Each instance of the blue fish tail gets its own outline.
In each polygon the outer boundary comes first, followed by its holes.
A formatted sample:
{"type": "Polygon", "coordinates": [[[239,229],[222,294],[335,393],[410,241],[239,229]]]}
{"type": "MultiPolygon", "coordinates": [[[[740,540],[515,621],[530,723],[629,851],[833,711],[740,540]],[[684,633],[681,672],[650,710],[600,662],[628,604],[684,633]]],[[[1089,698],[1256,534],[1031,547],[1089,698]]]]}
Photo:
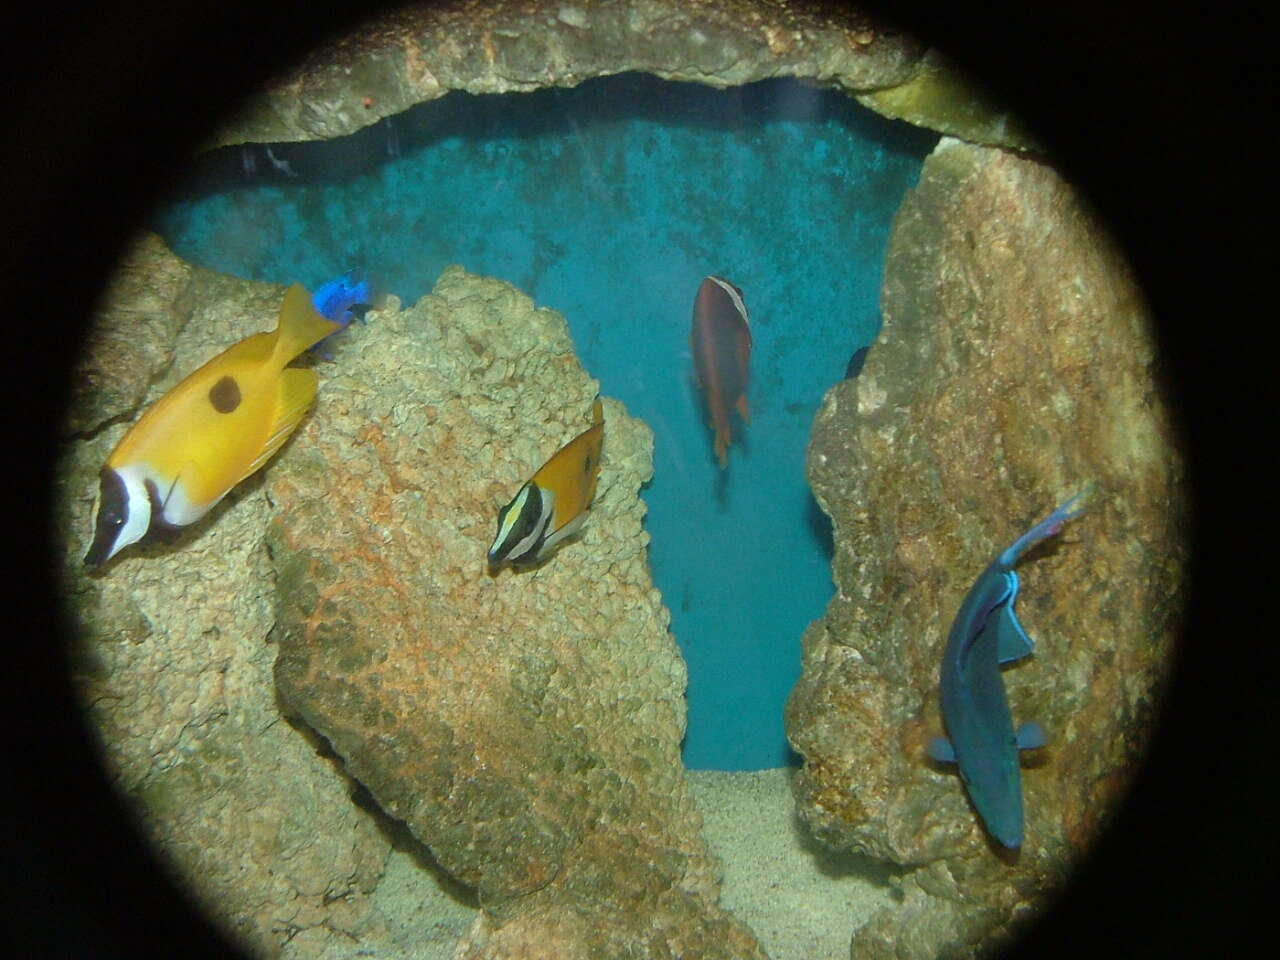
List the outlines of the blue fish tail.
{"type": "Polygon", "coordinates": [[[1020,537],[1000,555],[1000,563],[1011,568],[1021,553],[1030,546],[1038,541],[1057,534],[1061,531],[1065,523],[1083,513],[1084,507],[1072,510],[1073,505],[1084,496],[1087,491],[1083,491],[1073,496],[1059,506],[1047,517],[1038,523],[1020,537]]]}

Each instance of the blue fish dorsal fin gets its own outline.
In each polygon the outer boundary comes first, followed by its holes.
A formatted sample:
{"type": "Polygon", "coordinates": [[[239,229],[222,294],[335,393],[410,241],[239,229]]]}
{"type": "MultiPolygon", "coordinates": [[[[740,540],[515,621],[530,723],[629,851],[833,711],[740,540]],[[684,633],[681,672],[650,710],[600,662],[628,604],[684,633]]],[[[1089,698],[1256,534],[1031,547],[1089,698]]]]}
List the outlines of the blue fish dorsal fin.
{"type": "Polygon", "coordinates": [[[954,748],[946,737],[936,736],[929,740],[926,749],[928,756],[935,761],[942,763],[955,764],[957,760],[954,748]]]}
{"type": "Polygon", "coordinates": [[[1041,748],[1047,744],[1047,737],[1045,731],[1039,724],[1032,722],[1027,722],[1020,725],[1015,734],[1016,745],[1018,750],[1025,750],[1041,748]]]}
{"type": "Polygon", "coordinates": [[[1033,652],[1034,645],[1019,622],[1014,609],[1019,583],[1016,573],[1009,571],[1003,574],[1007,588],[1004,596],[988,617],[979,635],[986,641],[994,639],[999,663],[1005,664],[1022,659],[1033,652]]]}

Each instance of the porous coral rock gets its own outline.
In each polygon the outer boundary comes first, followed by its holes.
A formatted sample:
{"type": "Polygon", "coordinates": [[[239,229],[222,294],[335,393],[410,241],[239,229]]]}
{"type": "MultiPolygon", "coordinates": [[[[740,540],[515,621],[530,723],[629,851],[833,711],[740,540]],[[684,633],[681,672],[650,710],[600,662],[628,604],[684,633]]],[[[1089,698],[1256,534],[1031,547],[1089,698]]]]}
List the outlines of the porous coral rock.
{"type": "Polygon", "coordinates": [[[456,267],[445,270],[432,293],[407,310],[377,312],[351,337],[290,457],[271,471],[266,488],[279,509],[269,540],[277,574],[277,686],[288,709],[329,740],[349,771],[459,879],[477,888],[483,915],[459,954],[470,957],[763,956],[750,933],[717,907],[718,882],[684,778],[679,751],[685,721],[685,668],[667,628],[669,616],[648,577],[639,486],[651,475],[651,433],[606,397],[603,466],[594,508],[584,530],[534,570],[487,573],[485,558],[498,510],[555,450],[587,426],[598,385],[579,367],[564,319],[499,280],[476,277],[456,267]]]}
{"type": "Polygon", "coordinates": [[[252,102],[216,136],[215,144],[321,139],[352,133],[380,119],[452,91],[504,93],[574,85],[593,77],[640,70],[665,79],[728,87],[774,77],[796,76],[851,90],[880,89],[911,81],[923,49],[917,42],[855,10],[821,11],[803,6],[750,0],[578,0],[572,3],[500,0],[484,3],[406,5],[369,21],[315,53],[252,102]]]}
{"type": "Polygon", "coordinates": [[[274,326],[281,289],[220,276],[182,263],[154,236],[142,236],[127,255],[78,370],[96,388],[79,395],[68,420],[90,434],[69,443],[59,474],[65,595],[81,630],[73,654],[75,676],[110,774],[137,814],[139,825],[197,901],[257,956],[317,956],[330,946],[381,934],[384,922],[368,900],[389,850],[370,816],[351,805],[348,785],[305,739],[280,720],[272,683],[273,572],[262,542],[271,510],[259,476],[241,485],[205,519],[168,544],[134,545],[92,576],[80,564],[90,538],[98,469],[138,413],[188,373],[238,339],[274,326]]]}
{"type": "Polygon", "coordinates": [[[1143,299],[1118,251],[1071,187],[1049,167],[1001,151],[944,140],[925,164],[920,184],[905,200],[892,230],[883,297],[884,329],[860,376],[831,388],[816,419],[808,456],[809,482],[834,523],[836,596],[803,638],[803,673],[787,704],[789,740],[806,761],[793,783],[801,816],[824,842],[918,869],[905,878],[906,906],[883,913],[855,937],[855,956],[965,956],[987,945],[1024,906],[1038,904],[1088,848],[1101,819],[1114,806],[1145,746],[1176,626],[1185,560],[1186,494],[1180,458],[1156,383],[1154,350],[1143,299]],[[1086,512],[1060,537],[1027,553],[1019,567],[1018,616],[1036,645],[1034,657],[1002,672],[1016,723],[1035,719],[1048,730],[1049,748],[1022,776],[1028,822],[1024,849],[1012,863],[997,855],[977,822],[956,774],[925,760],[926,740],[941,730],[936,688],[943,647],[960,600],[993,556],[1072,493],[1087,489],[1086,512]],[[897,936],[916,914],[933,918],[908,941],[897,936]]]}
{"type": "Polygon", "coordinates": [[[321,48],[248,104],[218,133],[211,145],[320,139],[349,134],[410,107],[457,90],[475,94],[519,92],[577,84],[591,78],[637,70],[665,79],[728,87],[789,75],[848,91],[878,113],[975,142],[1032,150],[1039,146],[1010,112],[960,73],[941,55],[856,7],[797,5],[759,0],[581,0],[575,3],[498,0],[488,3],[407,5],[375,18],[321,48]]]}
{"type": "Polygon", "coordinates": [[[72,395],[66,420],[66,433],[85,435],[101,429],[109,420],[130,416],[139,409],[153,381],[170,364],[177,336],[191,314],[192,267],[169,253],[162,240],[153,234],[142,234],[122,258],[102,299],[71,378],[72,395]]]}

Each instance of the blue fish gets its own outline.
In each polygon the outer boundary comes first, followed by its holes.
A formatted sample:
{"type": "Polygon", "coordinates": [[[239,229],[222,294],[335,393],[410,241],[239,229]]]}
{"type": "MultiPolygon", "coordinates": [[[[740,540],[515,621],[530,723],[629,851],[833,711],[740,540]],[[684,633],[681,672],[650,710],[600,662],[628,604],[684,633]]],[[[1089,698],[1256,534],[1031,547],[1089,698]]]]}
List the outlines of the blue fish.
{"type": "Polygon", "coordinates": [[[347,326],[356,317],[351,308],[357,306],[371,306],[373,301],[371,285],[361,272],[352,270],[330,281],[317,289],[312,296],[314,306],[320,314],[331,321],[347,326]]]}
{"type": "Polygon", "coordinates": [[[326,283],[317,289],[312,296],[312,301],[318,313],[327,319],[340,324],[340,328],[324,338],[311,348],[318,356],[327,361],[334,359],[330,349],[333,337],[347,328],[352,321],[358,317],[362,319],[365,311],[373,302],[372,287],[361,271],[352,270],[326,283]],[[366,308],[358,311],[354,309],[361,307],[366,308]]]}
{"type": "Polygon", "coordinates": [[[970,798],[988,832],[1003,846],[1014,851],[1022,845],[1024,820],[1018,751],[1044,746],[1046,739],[1043,729],[1029,722],[1015,730],[999,667],[1032,654],[1033,646],[1013,611],[1020,581],[1013,569],[1021,554],[1034,543],[1060,532],[1066,522],[1083,512],[1070,510],[1082,494],[1076,494],[1000,553],[977,579],[966,596],[953,623],[943,657],[940,687],[941,712],[949,739],[938,737],[929,742],[928,753],[936,761],[956,764],[970,798]]]}

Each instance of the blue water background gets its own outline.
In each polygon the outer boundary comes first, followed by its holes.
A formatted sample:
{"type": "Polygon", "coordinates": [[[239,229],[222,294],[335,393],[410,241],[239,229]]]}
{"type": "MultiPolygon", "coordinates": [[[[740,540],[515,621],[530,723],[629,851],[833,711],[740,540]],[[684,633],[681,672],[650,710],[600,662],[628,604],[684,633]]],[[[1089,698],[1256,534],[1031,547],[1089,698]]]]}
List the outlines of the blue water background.
{"type": "Polygon", "coordinates": [[[761,769],[791,762],[781,723],[784,702],[799,673],[799,635],[830,599],[831,530],[807,488],[803,463],[811,420],[826,388],[843,376],[853,351],[871,342],[879,329],[878,300],[888,228],[936,136],[874,115],[839,93],[783,79],[725,91],[626,74],[567,89],[487,98],[453,94],[330,144],[234,147],[205,156],[154,223],[176,252],[194,263],[247,278],[315,287],[351,267],[364,267],[375,285],[411,304],[428,291],[447,263],[504,279],[566,316],[583,366],[655,432],[655,476],[645,491],[652,573],[672,614],[672,628],[690,669],[686,764],[692,768],[761,769]],[[694,293],[709,272],[728,278],[743,289],[753,332],[749,427],[736,430],[727,470],[719,470],[694,377],[688,339],[694,293]]]}

